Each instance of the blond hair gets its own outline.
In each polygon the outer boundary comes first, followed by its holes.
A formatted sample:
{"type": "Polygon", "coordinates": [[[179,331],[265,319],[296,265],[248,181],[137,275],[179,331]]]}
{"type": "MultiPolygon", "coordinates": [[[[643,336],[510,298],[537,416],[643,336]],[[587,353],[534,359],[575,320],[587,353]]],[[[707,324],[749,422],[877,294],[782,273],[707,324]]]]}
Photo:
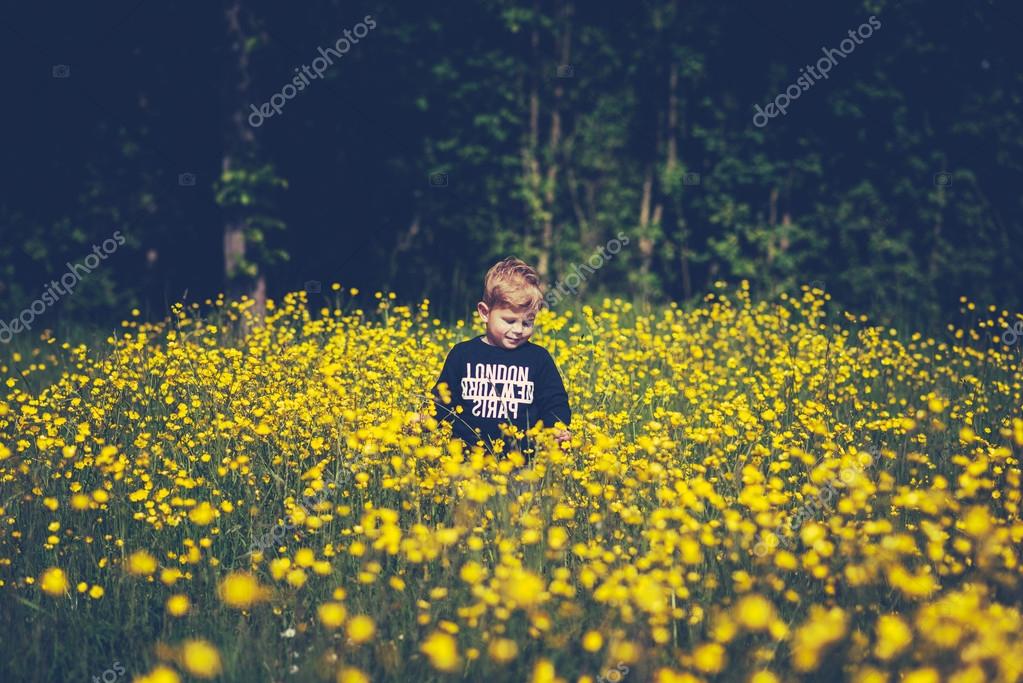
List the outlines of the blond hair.
{"type": "Polygon", "coordinates": [[[485,276],[483,302],[488,308],[507,307],[519,311],[536,312],[544,305],[543,290],[537,271],[521,260],[510,256],[492,265],[485,276]]]}

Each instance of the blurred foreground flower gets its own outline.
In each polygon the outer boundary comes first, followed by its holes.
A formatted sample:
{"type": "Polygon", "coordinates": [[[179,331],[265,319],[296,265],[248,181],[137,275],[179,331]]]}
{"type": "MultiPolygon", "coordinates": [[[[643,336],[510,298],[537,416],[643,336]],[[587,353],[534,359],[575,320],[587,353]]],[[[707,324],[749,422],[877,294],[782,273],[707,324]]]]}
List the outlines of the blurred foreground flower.
{"type": "Polygon", "coordinates": [[[65,594],[69,587],[69,582],[63,570],[59,568],[53,567],[45,571],[40,578],[40,588],[46,593],[52,596],[61,596],[65,594]]]}
{"type": "Polygon", "coordinates": [[[222,601],[226,604],[237,609],[246,609],[268,597],[266,588],[262,587],[254,576],[246,572],[233,572],[224,578],[219,587],[219,594],[222,601]]]}

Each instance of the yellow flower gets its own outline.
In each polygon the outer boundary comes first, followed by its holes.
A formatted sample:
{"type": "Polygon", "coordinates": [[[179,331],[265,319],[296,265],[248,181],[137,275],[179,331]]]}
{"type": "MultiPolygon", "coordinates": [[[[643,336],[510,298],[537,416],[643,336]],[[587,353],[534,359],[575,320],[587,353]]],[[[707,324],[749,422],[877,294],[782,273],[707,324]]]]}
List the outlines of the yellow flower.
{"type": "Polygon", "coordinates": [[[877,643],[875,649],[876,656],[883,661],[889,660],[901,653],[913,640],[912,630],[901,618],[895,615],[883,615],[877,620],[877,643]]]}
{"type": "Polygon", "coordinates": [[[157,562],[155,558],[145,550],[138,550],[128,557],[127,570],[130,574],[141,576],[148,576],[153,574],[157,567],[157,562]]]}
{"type": "Polygon", "coordinates": [[[782,550],[777,552],[774,557],[774,563],[778,568],[788,570],[793,570],[797,568],[798,564],[797,558],[791,552],[782,550]]]}
{"type": "Polygon", "coordinates": [[[774,611],[772,603],[761,595],[746,595],[736,604],[735,617],[738,622],[748,629],[755,631],[766,630],[774,617],[774,611]]]}
{"type": "Polygon", "coordinates": [[[271,561],[270,566],[270,572],[274,579],[278,581],[285,577],[291,565],[291,560],[285,557],[283,558],[277,558],[271,561]]]}
{"type": "Polygon", "coordinates": [[[174,670],[164,665],[158,665],[148,674],[134,679],[134,683],[180,683],[180,678],[174,670]]]}
{"type": "Polygon", "coordinates": [[[819,664],[822,651],[827,647],[842,638],[846,632],[848,618],[843,609],[836,607],[826,610],[814,604],[810,611],[810,618],[794,632],[792,645],[793,663],[797,671],[804,672],[815,670],[819,664]]]}
{"type": "Polygon", "coordinates": [[[551,549],[558,550],[564,547],[567,542],[569,537],[566,529],[559,526],[553,526],[548,529],[548,545],[551,549]]]}
{"type": "Polygon", "coordinates": [[[507,663],[514,659],[518,653],[518,646],[515,641],[507,638],[495,638],[490,643],[488,650],[488,654],[490,658],[499,663],[507,663]]]}
{"type": "Polygon", "coordinates": [[[557,680],[556,675],[556,671],[553,663],[548,658],[541,658],[536,663],[534,667],[530,683],[553,683],[557,680]]]}
{"type": "Polygon", "coordinates": [[[311,567],[315,561],[315,554],[313,550],[308,548],[302,548],[297,551],[295,555],[295,564],[299,567],[311,567]]]}
{"type": "Polygon", "coordinates": [[[160,577],[161,582],[168,586],[174,585],[183,575],[179,569],[175,568],[166,568],[161,570],[160,577]]]}
{"type": "Polygon", "coordinates": [[[479,564],[473,561],[469,561],[463,565],[460,571],[460,578],[467,583],[471,585],[475,585],[486,576],[486,569],[479,564]]]}
{"type": "Polygon", "coordinates": [[[443,672],[453,672],[457,670],[461,660],[457,648],[457,643],[454,637],[446,633],[435,631],[421,644],[420,651],[427,655],[433,667],[443,672]]]}
{"type": "Polygon", "coordinates": [[[222,601],[229,606],[238,609],[247,609],[256,603],[266,599],[267,595],[266,589],[262,587],[254,576],[246,572],[232,572],[224,578],[219,587],[219,594],[222,601]]]}
{"type": "Polygon", "coordinates": [[[351,667],[345,667],[339,671],[336,679],[337,683],[370,683],[370,679],[369,676],[359,669],[351,667]]]}
{"type": "MultiPolygon", "coordinates": [[[[0,413],[0,591],[32,601],[102,602],[119,613],[130,591],[103,592],[112,566],[132,583],[157,583],[166,621],[211,620],[226,609],[283,621],[284,638],[345,642],[312,651],[323,680],[404,679],[425,666],[436,676],[563,682],[636,681],[689,683],[727,677],[746,683],[846,677],[857,682],[1016,680],[1023,619],[1010,601],[1023,535],[1020,462],[1023,420],[1015,415],[1023,368],[1005,344],[986,342],[1023,314],[979,309],[975,327],[938,340],[876,326],[861,315],[833,322],[822,287],[755,302],[742,284],[733,295],[717,287],[704,303],[645,312],[611,297],[566,313],[541,312],[538,339],[557,358],[577,415],[575,445],[556,446],[553,433],[536,431],[537,459],[463,446],[445,423],[412,417],[425,405],[394,406],[395,396],[426,395],[452,345],[483,328],[476,320],[448,327],[421,308],[390,304],[378,315],[360,310],[339,287],[335,299],[290,295],[256,312],[253,301],[219,297],[204,307],[176,305],[167,321],[132,320],[111,342],[11,355],[0,413]],[[245,556],[238,530],[271,527],[275,531],[245,556]],[[12,364],[46,375],[47,390],[31,392],[12,364]],[[305,604],[268,605],[272,582],[305,604]],[[202,586],[212,577],[219,596],[207,614],[202,586]],[[889,589],[907,609],[895,616],[883,609],[889,589]],[[528,485],[522,495],[501,496],[509,481],[528,485]],[[855,595],[874,596],[873,604],[856,605],[855,595]]],[[[142,680],[200,680],[182,666],[186,636],[149,649],[166,668],[152,669],[142,680]]],[[[264,629],[249,646],[304,649],[264,629]]]]}
{"type": "Polygon", "coordinates": [[[779,678],[772,673],[767,671],[760,671],[753,674],[749,679],[749,683],[779,683],[779,678]]]}
{"type": "Polygon", "coordinates": [[[699,541],[687,536],[680,541],[680,549],[683,562],[689,565],[697,565],[703,562],[702,550],[699,541]]]}
{"type": "Polygon", "coordinates": [[[724,647],[718,643],[707,643],[697,647],[693,652],[693,665],[699,670],[705,673],[712,674],[719,673],[725,666],[727,659],[724,647]]]}
{"type": "Polygon", "coordinates": [[[221,671],[222,666],[219,651],[211,644],[204,640],[198,639],[193,639],[183,642],[180,656],[181,664],[189,673],[200,678],[212,678],[218,675],[221,671]]]}
{"type": "MultiPolygon", "coordinates": [[[[657,683],[703,683],[703,679],[688,673],[678,673],[666,667],[662,667],[656,670],[654,680],[657,683]]],[[[620,674],[618,680],[623,680],[624,676],[620,674]]],[[[614,671],[618,671],[616,668],[614,671]]]]}
{"type": "Polygon", "coordinates": [[[61,568],[52,567],[43,572],[40,578],[40,588],[46,593],[52,596],[58,597],[63,595],[67,592],[70,585],[66,575],[61,568]]]}
{"type": "Polygon", "coordinates": [[[991,526],[988,510],[982,506],[973,506],[966,513],[963,520],[963,527],[967,534],[975,538],[983,536],[988,532],[991,526]]]}
{"type": "Polygon", "coordinates": [[[584,634],[582,641],[582,645],[585,650],[589,652],[595,652],[601,649],[603,645],[603,637],[599,632],[591,630],[584,634]]]}
{"type": "Polygon", "coordinates": [[[285,578],[287,582],[294,587],[299,588],[304,585],[307,579],[305,572],[297,567],[289,571],[285,578]]]}
{"type": "Polygon", "coordinates": [[[630,664],[638,661],[640,653],[637,644],[628,640],[615,642],[610,648],[610,659],[625,664],[630,664]]]}
{"type": "Polygon", "coordinates": [[[328,602],[319,606],[318,611],[318,617],[321,623],[327,628],[333,630],[339,628],[343,623],[346,616],[346,609],[340,602],[328,602]]]}
{"type": "MultiPolygon", "coordinates": [[[[988,679],[984,670],[979,664],[974,664],[966,668],[959,670],[952,674],[947,679],[949,683],[985,683],[988,679]]],[[[879,683],[885,683],[883,680],[879,683]]]]}
{"type": "Polygon", "coordinates": [[[507,601],[515,606],[529,607],[540,602],[544,599],[544,583],[540,577],[527,570],[520,570],[517,574],[503,583],[502,588],[503,595],[507,601]]]}
{"type": "Polygon", "coordinates": [[[941,677],[936,669],[928,667],[914,670],[906,674],[904,678],[902,679],[903,683],[940,683],[941,677]]]}
{"type": "Polygon", "coordinates": [[[204,526],[210,524],[216,516],[216,509],[212,507],[209,503],[204,501],[203,503],[191,509],[188,516],[192,522],[200,526],[204,526]]]}
{"type": "Polygon", "coordinates": [[[357,644],[365,643],[372,638],[375,633],[375,623],[371,617],[364,615],[358,615],[349,620],[347,627],[347,634],[351,641],[357,644]]]}
{"type": "Polygon", "coordinates": [[[177,616],[179,617],[187,614],[190,608],[190,600],[185,594],[176,594],[171,596],[167,599],[165,607],[167,612],[173,616],[177,616]]]}

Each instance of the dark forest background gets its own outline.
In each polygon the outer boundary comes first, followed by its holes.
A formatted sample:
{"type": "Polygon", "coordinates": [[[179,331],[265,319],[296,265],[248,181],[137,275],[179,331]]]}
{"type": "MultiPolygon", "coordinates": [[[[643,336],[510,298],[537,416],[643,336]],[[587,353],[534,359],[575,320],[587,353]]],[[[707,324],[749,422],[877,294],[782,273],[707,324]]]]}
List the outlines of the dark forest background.
{"type": "Polygon", "coordinates": [[[961,296],[1019,310],[1023,293],[1023,6],[1003,0],[779,2],[512,0],[449,2],[311,0],[296,2],[134,0],[98,3],[4,2],[0,7],[0,68],[4,75],[0,209],[0,317],[11,320],[63,272],[118,229],[128,241],[45,314],[52,320],[118,321],[133,307],[160,318],[175,300],[201,300],[220,292],[269,296],[335,281],[368,292],[393,289],[404,302],[429,297],[442,315],[460,317],[479,296],[482,276],[492,261],[512,253],[535,264],[549,282],[557,282],[623,231],[630,243],[583,283],[578,301],[607,293],[655,302],[697,299],[718,280],[748,279],[759,294],[771,295],[817,281],[844,307],[927,325],[951,316],[961,296]],[[376,27],[273,116],[254,128],[247,116],[369,14],[376,27]],[[765,126],[754,125],[752,116],[873,15],[881,26],[765,126]]]}

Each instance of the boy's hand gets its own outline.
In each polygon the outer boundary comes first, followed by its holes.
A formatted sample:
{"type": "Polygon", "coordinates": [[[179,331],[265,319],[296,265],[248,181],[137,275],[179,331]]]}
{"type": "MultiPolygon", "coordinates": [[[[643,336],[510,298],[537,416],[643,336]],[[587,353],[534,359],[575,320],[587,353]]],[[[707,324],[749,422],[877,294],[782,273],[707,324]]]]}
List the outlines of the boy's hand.
{"type": "Polygon", "coordinates": [[[571,439],[571,433],[567,430],[562,430],[555,435],[556,440],[559,444],[563,444],[571,439]]]}

